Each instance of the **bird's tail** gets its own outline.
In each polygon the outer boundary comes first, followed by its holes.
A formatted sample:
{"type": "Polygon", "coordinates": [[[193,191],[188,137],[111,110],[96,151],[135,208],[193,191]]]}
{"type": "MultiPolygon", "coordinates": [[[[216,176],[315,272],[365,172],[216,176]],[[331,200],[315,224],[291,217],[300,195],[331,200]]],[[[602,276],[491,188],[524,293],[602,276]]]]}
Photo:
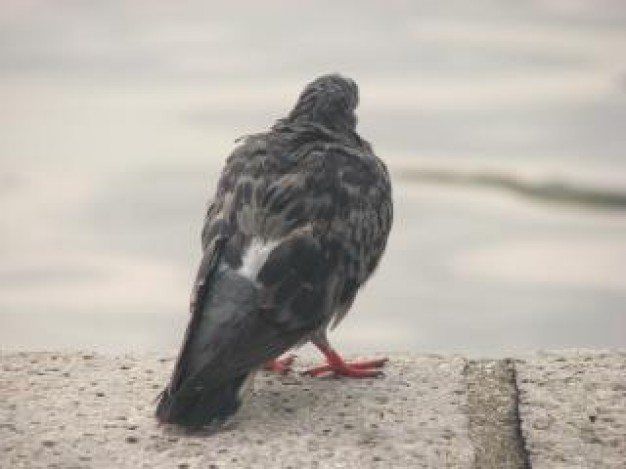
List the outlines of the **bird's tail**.
{"type": "Polygon", "coordinates": [[[222,422],[235,414],[242,402],[246,385],[254,373],[250,371],[215,388],[204,388],[200,385],[190,390],[189,394],[171,391],[167,388],[161,393],[157,407],[156,416],[161,423],[171,423],[190,428],[199,428],[212,421],[222,422]]]}
{"type": "Polygon", "coordinates": [[[294,343],[295,339],[264,317],[258,305],[258,287],[248,279],[229,269],[221,269],[212,276],[209,288],[201,307],[193,313],[185,337],[184,343],[169,384],[161,395],[156,411],[156,418],[163,423],[172,423],[191,428],[209,425],[214,421],[223,421],[236,412],[243,400],[246,384],[251,381],[256,370],[266,361],[278,355],[294,343]]]}

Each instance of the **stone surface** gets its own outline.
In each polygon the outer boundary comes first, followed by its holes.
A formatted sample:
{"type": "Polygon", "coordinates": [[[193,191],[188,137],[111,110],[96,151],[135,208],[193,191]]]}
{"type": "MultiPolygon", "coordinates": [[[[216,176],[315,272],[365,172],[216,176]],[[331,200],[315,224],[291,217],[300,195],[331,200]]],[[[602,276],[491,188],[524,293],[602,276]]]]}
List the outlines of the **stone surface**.
{"type": "MultiPolygon", "coordinates": [[[[169,426],[159,426],[153,417],[156,398],[173,367],[172,358],[124,356],[114,358],[88,353],[0,353],[0,468],[246,468],[335,468],[421,468],[516,468],[520,467],[547,468],[622,468],[626,459],[626,352],[571,351],[530,355],[523,360],[468,360],[455,356],[392,356],[383,379],[348,380],[307,378],[296,374],[281,376],[259,373],[252,396],[237,417],[218,433],[189,434],[169,426]]],[[[312,362],[302,361],[297,365],[304,368],[312,362]]]]}
{"type": "Polygon", "coordinates": [[[520,402],[520,413],[523,434],[533,469],[552,468],[626,468],[626,352],[614,352],[570,351],[565,352],[537,354],[516,364],[520,402]]]}
{"type": "Polygon", "coordinates": [[[187,435],[177,429],[157,425],[153,417],[154,401],[172,367],[172,361],[155,358],[120,357],[115,359],[89,354],[43,354],[3,354],[0,390],[0,459],[2,467],[19,468],[59,467],[118,468],[302,467],[412,467],[472,467],[474,458],[465,412],[467,393],[463,372],[466,362],[463,358],[438,356],[392,357],[384,379],[349,380],[308,378],[294,375],[282,377],[260,373],[253,394],[236,419],[221,432],[209,435],[187,435]]]}

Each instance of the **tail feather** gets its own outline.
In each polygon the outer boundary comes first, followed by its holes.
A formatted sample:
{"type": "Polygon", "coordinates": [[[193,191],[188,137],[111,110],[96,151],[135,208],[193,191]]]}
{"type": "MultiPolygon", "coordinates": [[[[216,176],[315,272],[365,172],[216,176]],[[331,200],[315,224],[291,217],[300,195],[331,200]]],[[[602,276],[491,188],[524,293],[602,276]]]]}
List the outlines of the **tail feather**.
{"type": "Polygon", "coordinates": [[[209,424],[215,421],[223,422],[235,413],[239,408],[242,402],[242,391],[248,379],[252,377],[252,373],[246,373],[215,388],[204,388],[201,383],[194,387],[187,387],[184,392],[172,392],[168,389],[164,390],[157,405],[156,416],[161,423],[169,423],[181,425],[190,428],[198,428],[209,424]]]}
{"type": "Polygon", "coordinates": [[[172,423],[190,427],[210,425],[214,420],[223,421],[235,413],[241,404],[243,397],[242,389],[248,378],[252,379],[255,371],[267,360],[275,357],[296,343],[302,332],[285,332],[264,317],[258,306],[258,288],[254,283],[231,270],[225,269],[215,273],[202,306],[195,312],[187,329],[183,346],[169,384],[161,395],[156,412],[157,419],[163,423],[172,423]]]}

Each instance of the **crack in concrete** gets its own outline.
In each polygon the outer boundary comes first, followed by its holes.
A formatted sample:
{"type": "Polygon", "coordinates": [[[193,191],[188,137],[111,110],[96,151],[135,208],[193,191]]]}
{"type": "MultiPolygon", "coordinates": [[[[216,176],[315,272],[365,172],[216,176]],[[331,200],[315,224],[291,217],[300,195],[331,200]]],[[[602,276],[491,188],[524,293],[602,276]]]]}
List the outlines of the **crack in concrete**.
{"type": "Polygon", "coordinates": [[[467,363],[465,373],[468,389],[468,403],[469,433],[475,449],[475,468],[485,468],[530,469],[531,467],[522,434],[519,412],[519,399],[514,362],[508,358],[504,360],[472,360],[467,363]]]}
{"type": "Polygon", "coordinates": [[[509,368],[511,371],[511,381],[513,389],[514,413],[515,423],[514,421],[516,438],[519,446],[518,450],[524,461],[524,468],[531,469],[530,457],[522,429],[522,421],[520,413],[520,391],[518,385],[517,374],[517,370],[515,366],[515,361],[511,359],[507,359],[504,361],[508,362],[509,368]]]}

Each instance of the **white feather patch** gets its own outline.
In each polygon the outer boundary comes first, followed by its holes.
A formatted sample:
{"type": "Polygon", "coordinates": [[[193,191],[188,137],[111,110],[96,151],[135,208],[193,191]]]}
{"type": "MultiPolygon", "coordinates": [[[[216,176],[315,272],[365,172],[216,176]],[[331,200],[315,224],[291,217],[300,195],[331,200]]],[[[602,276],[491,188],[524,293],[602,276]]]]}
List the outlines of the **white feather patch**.
{"type": "Polygon", "coordinates": [[[250,243],[242,258],[242,264],[237,272],[241,275],[255,282],[259,272],[267,260],[268,257],[271,252],[280,242],[280,240],[270,240],[266,241],[257,238],[253,238],[250,243]]]}

